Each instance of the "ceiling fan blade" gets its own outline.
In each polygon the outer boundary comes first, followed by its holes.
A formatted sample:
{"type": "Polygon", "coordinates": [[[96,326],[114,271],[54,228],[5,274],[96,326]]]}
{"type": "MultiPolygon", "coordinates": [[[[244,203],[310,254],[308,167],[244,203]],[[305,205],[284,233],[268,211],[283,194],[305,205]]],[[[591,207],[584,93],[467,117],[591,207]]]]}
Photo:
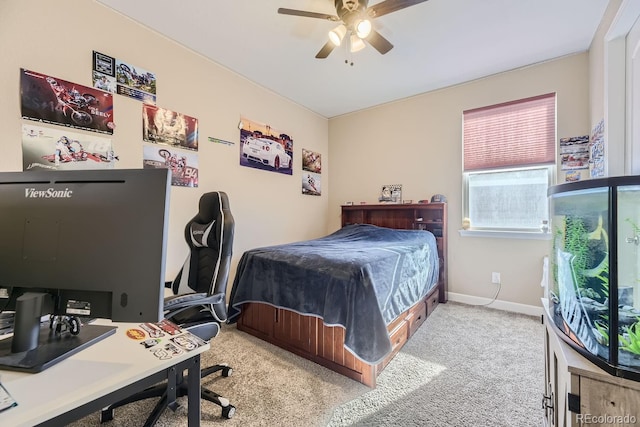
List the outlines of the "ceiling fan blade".
{"type": "Polygon", "coordinates": [[[322,19],[336,22],[340,20],[338,16],[321,13],[312,12],[283,8],[279,8],[277,13],[281,14],[306,17],[322,19]]]}
{"type": "Polygon", "coordinates": [[[392,44],[378,32],[376,30],[372,30],[370,35],[365,39],[378,51],[384,55],[393,48],[393,44],[392,44]]]}
{"type": "Polygon", "coordinates": [[[315,58],[320,59],[322,59],[327,58],[330,53],[334,50],[335,46],[331,41],[328,41],[321,49],[316,55],[315,58]]]}
{"type": "Polygon", "coordinates": [[[386,0],[372,6],[367,9],[367,12],[371,18],[376,18],[399,10],[421,3],[428,1],[429,0],[386,0]]]}

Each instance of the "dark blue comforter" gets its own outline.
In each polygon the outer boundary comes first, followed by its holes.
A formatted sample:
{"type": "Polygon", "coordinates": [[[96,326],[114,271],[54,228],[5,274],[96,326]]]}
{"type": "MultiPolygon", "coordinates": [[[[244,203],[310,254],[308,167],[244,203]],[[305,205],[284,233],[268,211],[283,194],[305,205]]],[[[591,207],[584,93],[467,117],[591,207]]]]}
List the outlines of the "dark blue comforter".
{"type": "Polygon", "coordinates": [[[249,250],[243,254],[239,262],[232,289],[228,310],[230,323],[237,321],[243,303],[252,302],[266,303],[302,314],[321,317],[326,325],[339,325],[345,328],[345,346],[357,357],[371,364],[379,363],[392,349],[386,326],[399,315],[425,296],[431,288],[437,284],[439,263],[435,238],[429,231],[398,230],[363,224],[347,225],[330,235],[317,239],[249,250]]]}

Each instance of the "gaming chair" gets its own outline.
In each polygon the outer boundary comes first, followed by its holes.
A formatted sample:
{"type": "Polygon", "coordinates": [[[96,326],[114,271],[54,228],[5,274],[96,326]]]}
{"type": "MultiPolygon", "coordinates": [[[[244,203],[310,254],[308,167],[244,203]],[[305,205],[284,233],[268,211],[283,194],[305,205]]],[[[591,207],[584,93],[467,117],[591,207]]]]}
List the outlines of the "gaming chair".
{"type": "MultiPolygon", "coordinates": [[[[199,202],[199,212],[185,225],[185,236],[190,252],[183,266],[174,281],[166,283],[164,307],[165,318],[206,341],[210,340],[220,332],[220,324],[227,320],[226,305],[226,290],[230,269],[234,231],[234,220],[229,207],[229,202],[226,193],[217,191],[203,194],[199,202]]],[[[153,425],[167,406],[174,410],[178,407],[177,402],[168,402],[166,396],[166,383],[161,383],[112,405],[101,412],[101,423],[113,419],[113,409],[129,403],[153,397],[162,397],[149,417],[145,425],[153,425]]],[[[221,406],[223,418],[231,418],[235,412],[235,407],[226,399],[214,392],[202,387],[201,398],[221,406]]],[[[215,365],[201,370],[201,378],[221,370],[221,376],[228,377],[233,370],[227,365],[215,365]]],[[[187,395],[186,377],[178,384],[176,397],[187,395]]]]}

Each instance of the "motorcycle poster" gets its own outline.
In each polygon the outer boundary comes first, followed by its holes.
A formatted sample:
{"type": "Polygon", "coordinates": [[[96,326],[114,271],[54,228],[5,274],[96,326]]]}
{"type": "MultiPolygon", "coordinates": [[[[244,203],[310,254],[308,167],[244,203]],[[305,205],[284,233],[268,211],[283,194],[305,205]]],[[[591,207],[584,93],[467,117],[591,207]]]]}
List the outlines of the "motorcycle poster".
{"type": "Polygon", "coordinates": [[[84,86],[21,68],[21,118],[47,123],[107,134],[113,134],[114,125],[113,118],[113,94],[94,88],[84,86]]]}
{"type": "Polygon", "coordinates": [[[303,171],[307,171],[316,173],[320,174],[322,169],[321,154],[313,151],[302,148],[302,161],[303,171]]]}
{"type": "Polygon", "coordinates": [[[146,103],[155,105],[156,101],[156,78],[155,74],[141,68],[117,59],[99,52],[93,51],[93,69],[92,78],[94,87],[110,92],[126,96],[146,103]]]}
{"type": "Polygon", "coordinates": [[[153,145],[144,145],[143,150],[143,168],[147,169],[152,168],[167,168],[171,170],[171,184],[174,186],[191,187],[198,187],[198,155],[192,152],[179,150],[171,150],[153,145]]]}
{"type": "Polygon", "coordinates": [[[321,174],[313,172],[303,171],[302,176],[302,194],[307,195],[320,196],[322,192],[321,187],[321,174]]]}
{"type": "Polygon", "coordinates": [[[104,169],[113,168],[118,158],[113,149],[111,139],[93,134],[82,134],[75,132],[71,132],[64,128],[33,125],[24,123],[22,129],[23,170],[47,169],[66,170],[89,169],[104,169]]]}
{"type": "Polygon", "coordinates": [[[198,150],[198,119],[177,112],[147,104],[143,104],[143,141],[168,145],[178,148],[193,150],[198,150]]]}
{"type": "Polygon", "coordinates": [[[302,148],[302,167],[303,171],[302,176],[302,194],[308,195],[321,196],[321,154],[313,151],[302,148]]]}

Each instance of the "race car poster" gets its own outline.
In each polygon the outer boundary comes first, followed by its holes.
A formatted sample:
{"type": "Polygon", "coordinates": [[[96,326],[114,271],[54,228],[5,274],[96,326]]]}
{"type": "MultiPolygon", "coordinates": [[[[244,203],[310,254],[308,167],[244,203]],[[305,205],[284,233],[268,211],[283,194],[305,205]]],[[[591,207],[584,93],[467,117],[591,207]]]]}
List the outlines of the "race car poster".
{"type": "Polygon", "coordinates": [[[302,149],[302,167],[303,171],[302,176],[302,194],[320,196],[321,194],[321,154],[307,149],[302,149]]]}
{"type": "Polygon", "coordinates": [[[169,168],[172,172],[171,182],[173,186],[192,187],[198,187],[198,155],[192,152],[177,150],[171,150],[154,145],[143,145],[143,168],[147,169],[152,168],[169,168]]]}
{"type": "Polygon", "coordinates": [[[143,104],[143,140],[147,142],[163,144],[179,148],[193,150],[198,150],[198,119],[166,109],[147,104],[143,104]]]}
{"type": "Polygon", "coordinates": [[[23,170],[42,169],[72,170],[83,169],[104,169],[113,168],[118,158],[113,149],[111,139],[93,134],[82,134],[63,128],[46,127],[28,124],[22,125],[23,170]]]}
{"type": "Polygon", "coordinates": [[[21,68],[21,114],[24,119],[59,125],[85,130],[109,134],[113,134],[114,125],[113,118],[113,94],[93,88],[84,86],[21,68]]]}
{"type": "Polygon", "coordinates": [[[292,175],[293,151],[293,139],[287,134],[273,128],[269,125],[258,123],[241,117],[240,128],[240,165],[278,173],[292,175]]]}
{"type": "Polygon", "coordinates": [[[106,91],[119,94],[151,104],[156,104],[156,77],[154,73],[104,54],[93,51],[93,59],[92,78],[94,87],[106,91]]]}

